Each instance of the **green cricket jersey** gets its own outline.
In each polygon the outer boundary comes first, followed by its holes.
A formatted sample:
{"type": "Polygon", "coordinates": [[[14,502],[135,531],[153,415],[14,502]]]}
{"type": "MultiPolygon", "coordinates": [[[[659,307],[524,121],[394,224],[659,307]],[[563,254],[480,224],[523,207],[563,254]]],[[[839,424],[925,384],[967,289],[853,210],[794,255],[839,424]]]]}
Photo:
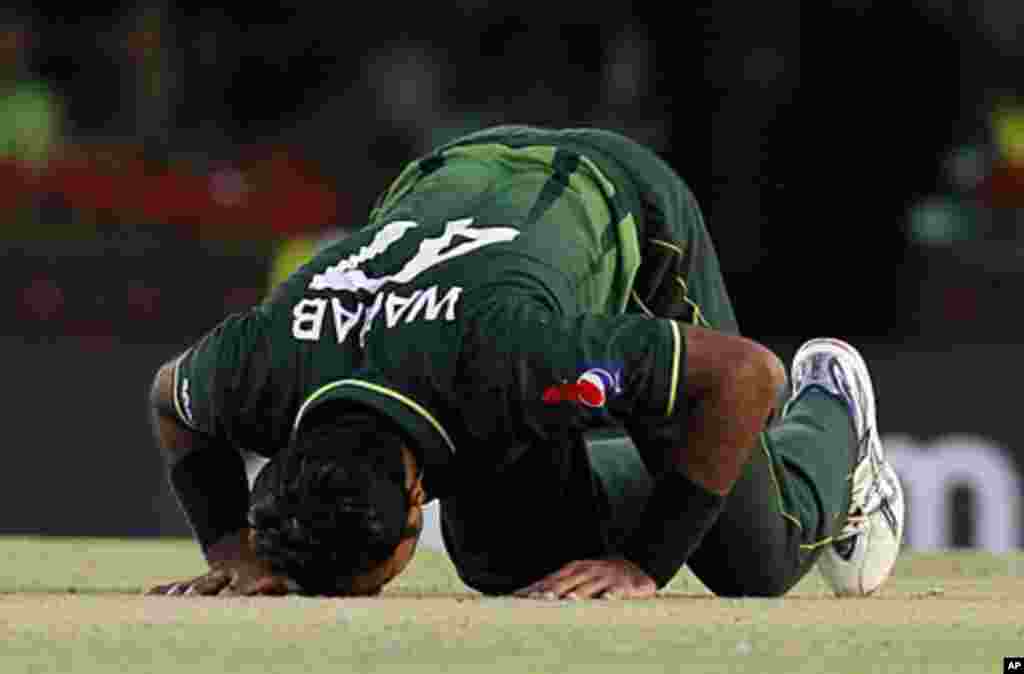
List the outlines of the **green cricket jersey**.
{"type": "Polygon", "coordinates": [[[523,126],[501,126],[480,131],[455,141],[441,149],[440,154],[453,147],[481,143],[495,143],[517,148],[541,145],[557,147],[570,162],[574,155],[604,178],[600,184],[616,221],[630,223],[637,232],[641,264],[630,292],[629,310],[674,318],[735,334],[739,332],[735,314],[721,274],[717,254],[694,195],[677,173],[650,149],[617,133],[593,128],[554,130],[523,126]]]}
{"type": "Polygon", "coordinates": [[[661,188],[676,176],[649,152],[620,136],[596,130],[551,131],[505,126],[463,138],[408,166],[377,204],[365,229],[323,251],[280,285],[265,303],[223,321],[181,357],[175,370],[175,408],[185,424],[239,447],[271,457],[285,445],[307,411],[324,403],[369,406],[392,419],[405,434],[424,467],[424,484],[432,498],[450,493],[460,471],[508,466],[528,448],[613,419],[666,418],[681,410],[683,339],[678,322],[623,311],[642,303],[635,289],[649,235],[670,223],[679,270],[688,265],[702,273],[668,279],[683,288],[690,321],[720,315],[727,328],[735,323],[726,297],[701,305],[693,298],[714,292],[718,267],[696,208],[684,187],[661,188]],[[679,203],[657,202],[658,192],[679,198],[679,203]]]}

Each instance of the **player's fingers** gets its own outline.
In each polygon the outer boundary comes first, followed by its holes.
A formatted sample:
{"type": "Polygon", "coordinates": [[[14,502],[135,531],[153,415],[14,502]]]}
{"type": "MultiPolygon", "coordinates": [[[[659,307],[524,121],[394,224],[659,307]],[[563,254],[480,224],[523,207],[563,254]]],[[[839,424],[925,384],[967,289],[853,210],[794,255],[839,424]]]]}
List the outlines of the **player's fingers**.
{"type": "Polygon", "coordinates": [[[543,593],[555,583],[576,573],[585,565],[585,562],[579,561],[574,561],[564,565],[556,571],[549,574],[540,580],[524,589],[525,594],[530,594],[539,592],[543,593]]]}
{"type": "Polygon", "coordinates": [[[565,565],[558,570],[546,576],[532,584],[520,590],[513,593],[516,596],[532,598],[554,598],[544,596],[548,594],[554,593],[556,584],[566,580],[579,572],[579,571],[588,567],[588,562],[584,561],[575,561],[565,565]]]}
{"type": "Polygon", "coordinates": [[[606,590],[613,585],[612,579],[602,576],[598,576],[592,580],[582,583],[572,590],[566,593],[566,598],[574,600],[581,599],[591,599],[603,595],[606,590]]]}
{"type": "Polygon", "coordinates": [[[230,581],[223,587],[219,593],[220,596],[244,596],[244,590],[249,581],[247,577],[241,576],[236,572],[232,571],[230,574],[230,581]]]}
{"type": "Polygon", "coordinates": [[[560,579],[549,576],[516,593],[519,596],[534,599],[554,599],[558,598],[557,589],[560,583],[565,583],[567,579],[563,578],[560,579]]]}
{"type": "Polygon", "coordinates": [[[177,583],[172,583],[170,584],[165,584],[156,586],[148,590],[145,594],[147,595],[154,596],[167,595],[169,590],[177,583]]]}
{"type": "Polygon", "coordinates": [[[552,576],[547,576],[513,593],[515,596],[522,597],[535,598],[543,593],[545,589],[552,581],[552,576]]]}
{"type": "Polygon", "coordinates": [[[594,570],[585,567],[573,574],[556,580],[545,589],[543,598],[548,599],[564,598],[575,591],[582,586],[599,579],[600,575],[594,570]]]}
{"type": "Polygon", "coordinates": [[[581,588],[591,583],[601,582],[606,586],[613,581],[605,565],[601,561],[586,560],[576,562],[572,573],[553,580],[545,589],[547,594],[554,594],[556,598],[568,597],[572,594],[579,594],[581,588]]]}
{"type": "Polygon", "coordinates": [[[557,599],[554,587],[557,580],[546,578],[515,593],[516,596],[533,599],[557,599]]]}
{"type": "Polygon", "coordinates": [[[178,596],[184,594],[188,588],[190,584],[189,582],[179,582],[181,583],[176,583],[169,586],[165,594],[169,596],[178,596]]]}
{"type": "Polygon", "coordinates": [[[205,575],[195,580],[184,594],[193,595],[208,596],[218,594],[230,581],[230,575],[223,571],[219,570],[205,575]]]}

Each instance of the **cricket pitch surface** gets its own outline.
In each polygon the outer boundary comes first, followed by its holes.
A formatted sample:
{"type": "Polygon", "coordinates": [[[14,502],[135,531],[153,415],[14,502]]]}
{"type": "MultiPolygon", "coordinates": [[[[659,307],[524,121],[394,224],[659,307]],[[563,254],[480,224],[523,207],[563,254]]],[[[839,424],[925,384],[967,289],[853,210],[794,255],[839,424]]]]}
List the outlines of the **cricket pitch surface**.
{"type": "Polygon", "coordinates": [[[902,556],[889,583],[874,597],[836,600],[814,571],[783,599],[720,599],[713,596],[685,569],[658,599],[639,601],[543,601],[484,597],[463,586],[443,551],[421,550],[408,570],[379,597],[354,599],[143,597],[148,586],[203,573],[204,565],[197,547],[189,541],[37,538],[0,538],[0,670],[3,674],[129,672],[161,673],[294,672],[631,672],[635,671],[865,674],[869,672],[1003,672],[1003,657],[1024,655],[1024,553],[1001,555],[960,551],[902,556]]]}

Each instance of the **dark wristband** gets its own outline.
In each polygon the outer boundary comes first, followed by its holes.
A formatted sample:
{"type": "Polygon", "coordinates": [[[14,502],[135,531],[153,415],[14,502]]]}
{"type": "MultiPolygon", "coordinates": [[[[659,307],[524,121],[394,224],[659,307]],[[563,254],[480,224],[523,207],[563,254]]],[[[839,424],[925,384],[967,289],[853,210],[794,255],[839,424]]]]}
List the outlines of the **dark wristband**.
{"type": "Polygon", "coordinates": [[[623,556],[636,564],[652,578],[659,589],[664,587],[682,567],[720,515],[724,505],[725,497],[709,491],[677,471],[669,471],[659,476],[643,513],[641,523],[627,541],[622,552],[623,556]]]}
{"type": "Polygon", "coordinates": [[[190,453],[175,463],[169,471],[169,481],[203,551],[227,535],[247,528],[247,514],[249,502],[249,492],[244,461],[239,453],[232,449],[206,449],[190,453]]]}

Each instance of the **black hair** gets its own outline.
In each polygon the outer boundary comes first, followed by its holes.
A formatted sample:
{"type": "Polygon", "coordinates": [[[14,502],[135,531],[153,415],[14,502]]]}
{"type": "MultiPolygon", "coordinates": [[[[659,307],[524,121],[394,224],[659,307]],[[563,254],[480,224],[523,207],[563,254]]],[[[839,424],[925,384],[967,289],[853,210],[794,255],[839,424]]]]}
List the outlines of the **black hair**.
{"type": "Polygon", "coordinates": [[[249,519],[255,533],[255,552],[300,586],[304,593],[315,595],[346,594],[353,578],[369,571],[391,556],[401,541],[412,533],[406,525],[410,504],[401,449],[405,441],[377,417],[369,414],[331,416],[321,412],[318,417],[304,421],[291,446],[264,466],[253,487],[249,519]]]}

